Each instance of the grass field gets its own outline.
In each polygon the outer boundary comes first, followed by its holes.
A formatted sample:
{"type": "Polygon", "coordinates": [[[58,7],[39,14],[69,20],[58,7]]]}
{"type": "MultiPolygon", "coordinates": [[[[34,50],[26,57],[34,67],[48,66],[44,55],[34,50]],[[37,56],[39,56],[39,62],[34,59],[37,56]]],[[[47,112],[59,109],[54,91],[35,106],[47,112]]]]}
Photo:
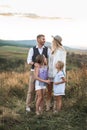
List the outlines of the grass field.
{"type": "Polygon", "coordinates": [[[43,129],[50,130],[63,130],[61,129],[68,130],[86,130],[87,128],[87,83],[85,78],[84,80],[85,75],[86,77],[87,75],[84,71],[85,70],[79,70],[75,72],[73,71],[68,71],[67,78],[68,81],[66,91],[66,96],[63,97],[63,104],[62,111],[59,113],[55,115],[54,113],[53,115],[52,109],[48,112],[44,111],[44,113],[40,116],[36,116],[35,111],[35,101],[33,102],[32,107],[32,112],[30,113],[26,113],[25,108],[26,97],[28,86],[29,76],[29,72],[24,72],[20,73],[16,72],[6,72],[0,73],[0,130],[45,130],[43,129]],[[84,73],[84,78],[83,76],[84,73]]]}
{"type": "MultiPolygon", "coordinates": [[[[47,113],[44,109],[44,113],[42,115],[38,116],[35,115],[35,100],[33,101],[32,106],[32,112],[28,113],[26,113],[25,108],[26,97],[28,88],[29,78],[29,66],[25,63],[27,58],[28,48],[12,47],[14,46],[6,47],[8,46],[4,47],[0,47],[0,59],[4,59],[5,60],[2,65],[3,70],[0,70],[0,130],[87,130],[87,77],[87,66],[83,66],[80,68],[76,68],[78,67],[73,64],[72,63],[70,67],[68,63],[68,65],[70,68],[67,72],[66,94],[63,98],[63,105],[62,110],[61,112],[57,114],[53,114],[52,109],[48,112],[47,113]],[[21,59],[22,60],[24,61],[22,63],[21,59]],[[13,59],[15,59],[14,61],[13,63],[13,59]],[[8,60],[5,59],[9,58],[8,59],[8,60]],[[5,63],[6,65],[3,64],[5,63]]],[[[52,99],[52,103],[53,105],[53,101],[52,99]]]]}
{"type": "Polygon", "coordinates": [[[27,56],[27,55],[29,48],[18,47],[14,46],[0,46],[0,57],[6,57],[10,58],[14,57],[21,58],[26,58],[27,56]]]}

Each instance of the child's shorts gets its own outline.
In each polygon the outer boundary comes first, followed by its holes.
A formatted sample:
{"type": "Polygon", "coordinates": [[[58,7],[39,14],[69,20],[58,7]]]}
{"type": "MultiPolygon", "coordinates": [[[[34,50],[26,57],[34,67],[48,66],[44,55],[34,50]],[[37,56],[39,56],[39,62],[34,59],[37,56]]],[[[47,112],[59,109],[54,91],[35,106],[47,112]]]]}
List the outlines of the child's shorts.
{"type": "Polygon", "coordinates": [[[36,80],[35,83],[35,90],[44,89],[46,89],[46,83],[41,82],[43,83],[39,82],[41,81],[36,80]]]}
{"type": "Polygon", "coordinates": [[[36,91],[42,89],[46,89],[46,86],[41,86],[37,85],[36,87],[35,85],[35,89],[36,91]]]}

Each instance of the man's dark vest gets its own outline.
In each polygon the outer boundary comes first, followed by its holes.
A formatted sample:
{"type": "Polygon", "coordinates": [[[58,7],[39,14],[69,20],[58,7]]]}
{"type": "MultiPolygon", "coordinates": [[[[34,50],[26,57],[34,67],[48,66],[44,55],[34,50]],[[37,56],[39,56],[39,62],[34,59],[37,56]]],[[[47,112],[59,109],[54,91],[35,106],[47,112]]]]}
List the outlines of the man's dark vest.
{"type": "MultiPolygon", "coordinates": [[[[39,52],[38,49],[38,47],[37,49],[35,45],[33,48],[33,52],[32,61],[35,62],[36,57],[41,54],[39,52]]],[[[47,55],[48,51],[48,48],[45,46],[44,46],[42,54],[45,55],[46,58],[48,58],[48,53],[47,55]]],[[[32,65],[32,69],[34,69],[34,65],[32,65]]]]}

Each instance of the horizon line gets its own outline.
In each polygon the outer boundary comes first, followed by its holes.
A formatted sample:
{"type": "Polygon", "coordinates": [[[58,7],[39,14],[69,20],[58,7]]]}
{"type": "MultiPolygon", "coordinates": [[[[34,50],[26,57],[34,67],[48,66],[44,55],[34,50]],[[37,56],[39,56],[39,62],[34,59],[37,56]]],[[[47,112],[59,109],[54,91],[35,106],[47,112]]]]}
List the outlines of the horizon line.
{"type": "MultiPolygon", "coordinates": [[[[17,40],[13,39],[0,39],[0,40],[5,41],[30,41],[35,40],[36,42],[36,39],[23,39],[25,40],[21,39],[15,39],[17,40]]],[[[62,45],[68,47],[74,49],[72,48],[78,49],[87,50],[87,46],[77,46],[73,45],[75,46],[71,45],[67,46],[68,45],[62,45]]],[[[46,41],[47,44],[49,42],[50,44],[50,41],[46,41]]]]}

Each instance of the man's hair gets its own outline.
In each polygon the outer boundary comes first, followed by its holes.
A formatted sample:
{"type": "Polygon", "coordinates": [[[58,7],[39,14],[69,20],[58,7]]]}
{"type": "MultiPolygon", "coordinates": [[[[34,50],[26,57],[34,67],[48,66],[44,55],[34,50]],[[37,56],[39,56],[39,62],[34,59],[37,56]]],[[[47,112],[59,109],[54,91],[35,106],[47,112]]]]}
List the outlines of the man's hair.
{"type": "Polygon", "coordinates": [[[38,34],[40,35],[37,35],[37,39],[41,37],[45,37],[46,36],[42,34],[38,34]]]}

